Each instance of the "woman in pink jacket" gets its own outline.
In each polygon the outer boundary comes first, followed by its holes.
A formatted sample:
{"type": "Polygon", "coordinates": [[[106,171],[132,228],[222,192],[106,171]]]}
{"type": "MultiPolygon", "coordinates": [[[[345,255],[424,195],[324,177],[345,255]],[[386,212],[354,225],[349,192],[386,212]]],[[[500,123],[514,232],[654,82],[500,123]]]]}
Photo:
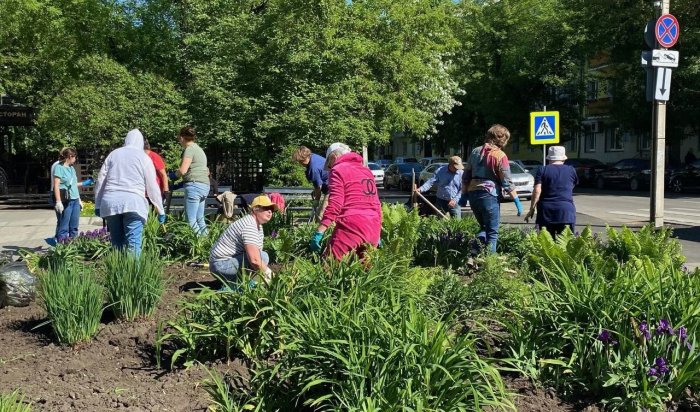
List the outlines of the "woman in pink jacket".
{"type": "Polygon", "coordinates": [[[326,155],[326,168],[330,170],[328,180],[328,205],[319,226],[310,243],[311,249],[315,251],[321,251],[320,242],[325,231],[331,223],[335,222],[335,227],[330,239],[327,254],[332,254],[336,259],[340,259],[349,252],[355,251],[360,255],[364,254],[364,244],[370,244],[376,247],[380,239],[382,218],[381,207],[373,174],[364,164],[361,156],[352,152],[347,145],[340,143],[334,143],[328,149],[326,155]]]}

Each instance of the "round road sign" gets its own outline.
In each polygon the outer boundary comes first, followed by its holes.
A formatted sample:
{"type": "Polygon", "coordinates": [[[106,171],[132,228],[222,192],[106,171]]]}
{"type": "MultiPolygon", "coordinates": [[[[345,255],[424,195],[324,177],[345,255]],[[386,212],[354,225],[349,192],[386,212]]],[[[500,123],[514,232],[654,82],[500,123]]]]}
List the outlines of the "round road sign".
{"type": "Polygon", "coordinates": [[[678,40],[680,29],[676,17],[670,14],[664,14],[657,20],[655,28],[655,36],[660,46],[667,48],[672,47],[678,40]]]}

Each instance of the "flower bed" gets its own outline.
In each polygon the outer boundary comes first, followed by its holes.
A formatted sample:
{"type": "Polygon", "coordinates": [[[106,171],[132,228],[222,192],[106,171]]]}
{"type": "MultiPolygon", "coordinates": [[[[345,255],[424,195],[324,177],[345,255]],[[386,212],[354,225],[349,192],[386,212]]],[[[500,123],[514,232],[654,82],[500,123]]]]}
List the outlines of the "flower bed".
{"type": "MultiPolygon", "coordinates": [[[[276,275],[271,284],[253,286],[243,279],[240,289],[217,294],[215,283],[185,297],[177,313],[160,311],[157,319],[136,320],[153,327],[144,363],[169,375],[198,372],[211,404],[219,410],[339,410],[420,409],[427,410],[536,409],[513,397],[514,383],[523,378],[555,390],[561,398],[619,410],[656,409],[691,401],[700,376],[696,346],[699,272],[684,272],[679,246],[668,231],[608,231],[605,241],[586,229],[580,234],[565,233],[555,243],[547,233],[524,233],[516,229],[502,228],[498,255],[471,255],[477,225],[472,219],[452,220],[422,219],[400,207],[383,206],[382,248],[371,251],[365,261],[323,262],[307,248],[313,225],[290,226],[291,219],[277,218],[266,230],[265,248],[275,263],[276,275]],[[248,367],[228,370],[219,366],[241,362],[248,367]],[[200,362],[217,369],[205,372],[200,362]]],[[[209,247],[225,226],[212,223],[209,237],[193,237],[185,223],[175,220],[163,228],[150,223],[145,231],[144,246],[169,262],[205,260],[209,247]]],[[[93,282],[104,282],[104,257],[93,252],[107,243],[91,234],[78,242],[58,245],[47,257],[29,257],[34,267],[49,267],[59,261],[75,261],[93,269],[93,282]]],[[[101,323],[96,339],[81,337],[83,348],[101,341],[99,330],[112,327],[101,323]]],[[[129,307],[139,307],[140,298],[135,292],[129,307]]],[[[126,319],[138,319],[151,313],[145,310],[126,319]]],[[[125,298],[112,297],[114,305],[125,298]]],[[[549,403],[540,410],[553,410],[549,403]]]]}

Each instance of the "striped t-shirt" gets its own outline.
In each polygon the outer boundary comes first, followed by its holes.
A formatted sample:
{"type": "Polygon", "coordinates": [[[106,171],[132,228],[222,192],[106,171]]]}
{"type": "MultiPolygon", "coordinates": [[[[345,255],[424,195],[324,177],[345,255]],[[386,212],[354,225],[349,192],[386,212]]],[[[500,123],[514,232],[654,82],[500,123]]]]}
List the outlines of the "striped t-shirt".
{"type": "Polygon", "coordinates": [[[249,214],[229,225],[213,246],[210,255],[210,260],[220,260],[232,257],[245,252],[245,245],[254,245],[262,250],[263,246],[263,232],[262,225],[258,225],[253,215],[249,214]]]}

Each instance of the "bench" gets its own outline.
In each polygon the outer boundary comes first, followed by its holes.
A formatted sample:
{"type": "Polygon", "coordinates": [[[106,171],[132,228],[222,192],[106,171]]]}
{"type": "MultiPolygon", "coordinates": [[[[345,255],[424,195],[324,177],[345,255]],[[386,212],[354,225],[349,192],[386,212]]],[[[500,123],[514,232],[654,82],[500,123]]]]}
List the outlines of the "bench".
{"type": "MultiPolygon", "coordinates": [[[[184,189],[176,189],[178,190],[171,191],[164,202],[165,214],[178,213],[184,213],[185,198],[184,195],[184,189]]],[[[221,204],[215,196],[208,196],[205,200],[205,216],[212,216],[216,217],[220,212],[221,204]]],[[[234,203],[234,216],[239,216],[244,214],[244,209],[242,206],[242,200],[240,197],[236,197],[234,203]]],[[[219,186],[218,189],[219,194],[229,190],[230,192],[231,186],[219,186]]]]}

